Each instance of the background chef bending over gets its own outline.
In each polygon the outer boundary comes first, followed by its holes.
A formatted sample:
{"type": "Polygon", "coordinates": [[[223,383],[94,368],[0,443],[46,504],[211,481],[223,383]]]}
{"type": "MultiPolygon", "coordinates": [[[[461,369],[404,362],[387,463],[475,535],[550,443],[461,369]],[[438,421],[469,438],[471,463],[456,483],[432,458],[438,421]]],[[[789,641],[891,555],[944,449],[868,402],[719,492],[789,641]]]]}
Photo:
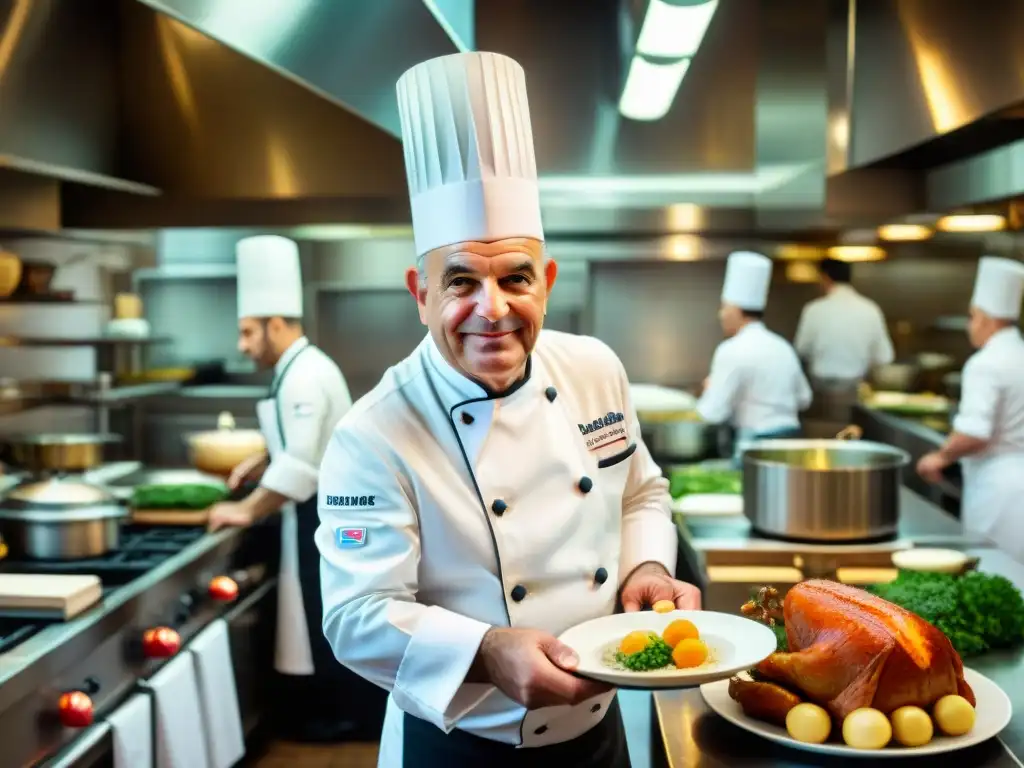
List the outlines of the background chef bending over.
{"type": "Polygon", "coordinates": [[[731,424],[736,432],[735,461],[750,443],[759,439],[800,437],[801,433],[799,413],[811,404],[812,393],[795,352],[789,342],[766,328],[762,319],[767,302],[772,274],[772,261],[764,255],[750,252],[734,252],[728,257],[719,317],[726,339],[716,348],[697,410],[703,420],[716,424],[731,424]]]}
{"type": "Polygon", "coordinates": [[[268,398],[257,402],[257,416],[269,453],[246,460],[234,470],[228,484],[234,489],[248,482],[259,482],[259,487],[242,501],[217,504],[210,512],[211,529],[226,525],[247,526],[281,510],[281,547],[275,663],[281,689],[275,698],[281,705],[274,718],[282,737],[303,741],[335,741],[349,736],[374,705],[383,710],[383,696],[337,666],[322,633],[319,558],[313,538],[318,521],[316,503],[319,464],[334,425],[352,405],[345,379],[336,364],[305,337],[302,326],[303,294],[297,244],[280,236],[258,236],[241,240],[236,246],[239,350],[274,375],[268,398]],[[336,692],[343,684],[353,697],[363,689],[364,699],[356,706],[336,692]]]}
{"type": "Polygon", "coordinates": [[[399,80],[398,93],[419,268],[410,266],[405,281],[430,332],[413,353],[391,369],[339,424],[321,466],[319,549],[323,557],[324,631],[339,661],[390,692],[378,765],[384,768],[517,765],[625,768],[630,762],[614,691],[570,674],[578,659],[555,637],[577,623],[614,612],[619,595],[627,611],[667,598],[680,607],[698,607],[699,592],[673,578],[677,546],[665,479],[642,443],[623,365],[608,347],[596,339],[540,330],[558,265],[546,257],[524,71],[514,60],[492,53],[466,53],[430,60],[411,69],[399,80]]]}

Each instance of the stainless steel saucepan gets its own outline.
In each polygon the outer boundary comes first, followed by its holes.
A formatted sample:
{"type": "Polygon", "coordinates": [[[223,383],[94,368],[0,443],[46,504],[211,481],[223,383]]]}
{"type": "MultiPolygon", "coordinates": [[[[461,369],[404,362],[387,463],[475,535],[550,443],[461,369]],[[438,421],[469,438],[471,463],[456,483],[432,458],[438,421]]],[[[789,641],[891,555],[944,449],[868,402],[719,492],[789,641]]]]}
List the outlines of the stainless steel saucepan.
{"type": "Polygon", "coordinates": [[[899,518],[899,497],[902,470],[910,461],[910,455],[898,448],[877,442],[861,441],[859,428],[849,427],[832,440],[767,440],[754,443],[743,455],[743,478],[744,510],[755,530],[770,537],[827,543],[879,540],[895,536],[899,518]]]}

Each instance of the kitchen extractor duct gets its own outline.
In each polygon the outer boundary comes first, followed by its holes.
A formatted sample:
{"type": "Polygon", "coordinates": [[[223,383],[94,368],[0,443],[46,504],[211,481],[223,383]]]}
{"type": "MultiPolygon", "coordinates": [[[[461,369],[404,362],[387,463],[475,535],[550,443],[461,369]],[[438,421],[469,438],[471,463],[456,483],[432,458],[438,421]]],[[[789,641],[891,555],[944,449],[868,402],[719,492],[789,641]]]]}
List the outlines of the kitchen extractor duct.
{"type": "MultiPolygon", "coordinates": [[[[849,126],[850,166],[859,167],[885,160],[970,129],[978,121],[1024,100],[1024,5],[1017,0],[987,0],[982,4],[959,0],[850,0],[855,9],[852,103],[849,126]]],[[[997,121],[979,131],[971,130],[970,141],[957,141],[955,146],[941,147],[946,160],[974,153],[979,142],[988,150],[1008,136],[1006,124],[997,121]]],[[[918,165],[929,165],[927,157],[913,161],[918,165]]]]}
{"type": "Polygon", "coordinates": [[[981,206],[1012,198],[1024,196],[1024,139],[932,170],[927,176],[927,196],[928,210],[943,211],[981,206]]]}
{"type": "Polygon", "coordinates": [[[0,0],[0,169],[5,169],[0,186],[4,197],[13,200],[19,195],[8,190],[22,189],[27,204],[6,208],[0,217],[5,228],[29,230],[60,228],[59,182],[121,190],[130,194],[157,195],[156,188],[123,178],[118,153],[116,82],[117,19],[108,12],[109,3],[104,0],[0,0]],[[13,213],[18,210],[25,218],[21,220],[13,213]]]}
{"type": "Polygon", "coordinates": [[[761,0],[758,47],[759,60],[754,118],[758,175],[761,180],[783,168],[784,173],[772,183],[763,183],[756,204],[759,223],[765,226],[789,225],[795,228],[820,224],[825,206],[825,173],[828,96],[826,85],[827,67],[827,6],[823,3],[808,3],[804,0],[761,0]]]}
{"type": "Polygon", "coordinates": [[[356,114],[396,137],[400,132],[394,85],[405,70],[424,60],[474,47],[472,1],[406,0],[391,2],[384,0],[139,0],[304,86],[356,114]]]}
{"type": "Polygon", "coordinates": [[[858,53],[856,32],[859,3],[855,0],[827,0],[826,62],[825,79],[828,103],[827,120],[822,134],[826,145],[825,156],[826,190],[825,221],[833,226],[845,228],[872,227],[924,209],[924,184],[920,174],[911,169],[866,167],[852,167],[851,150],[851,122],[854,114],[853,103],[856,58],[858,53]]]}
{"type": "Polygon", "coordinates": [[[404,223],[410,219],[400,143],[395,137],[263,65],[136,0],[112,0],[107,4],[120,26],[120,44],[116,53],[121,119],[120,159],[133,175],[165,191],[160,198],[147,199],[106,191],[67,189],[64,193],[65,224],[70,227],[115,229],[220,226],[294,226],[329,222],[404,223]]]}

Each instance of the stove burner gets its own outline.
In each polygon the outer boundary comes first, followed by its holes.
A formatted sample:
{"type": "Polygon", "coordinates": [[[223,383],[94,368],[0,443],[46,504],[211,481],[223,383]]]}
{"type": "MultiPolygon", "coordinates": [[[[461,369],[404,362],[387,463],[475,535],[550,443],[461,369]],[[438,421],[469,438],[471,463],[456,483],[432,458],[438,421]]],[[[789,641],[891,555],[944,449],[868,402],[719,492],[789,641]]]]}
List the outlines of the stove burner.
{"type": "Polygon", "coordinates": [[[14,573],[90,574],[99,576],[105,587],[123,584],[146,572],[181,551],[204,535],[206,529],[202,526],[194,527],[172,526],[165,527],[147,526],[126,526],[122,529],[119,549],[101,557],[77,560],[0,560],[0,572],[14,573]]]}
{"type": "Polygon", "coordinates": [[[0,655],[7,652],[36,633],[44,627],[45,623],[28,620],[8,618],[0,618],[0,655]]]}

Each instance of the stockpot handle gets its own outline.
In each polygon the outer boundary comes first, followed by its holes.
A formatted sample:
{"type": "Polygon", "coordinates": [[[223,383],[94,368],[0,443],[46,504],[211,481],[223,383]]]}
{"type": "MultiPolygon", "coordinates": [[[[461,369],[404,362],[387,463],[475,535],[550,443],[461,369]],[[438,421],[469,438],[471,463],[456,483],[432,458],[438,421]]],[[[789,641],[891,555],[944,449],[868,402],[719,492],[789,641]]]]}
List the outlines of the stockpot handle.
{"type": "Polygon", "coordinates": [[[842,429],[836,434],[835,439],[840,440],[859,440],[863,434],[862,428],[857,425],[851,424],[842,429]]]}

